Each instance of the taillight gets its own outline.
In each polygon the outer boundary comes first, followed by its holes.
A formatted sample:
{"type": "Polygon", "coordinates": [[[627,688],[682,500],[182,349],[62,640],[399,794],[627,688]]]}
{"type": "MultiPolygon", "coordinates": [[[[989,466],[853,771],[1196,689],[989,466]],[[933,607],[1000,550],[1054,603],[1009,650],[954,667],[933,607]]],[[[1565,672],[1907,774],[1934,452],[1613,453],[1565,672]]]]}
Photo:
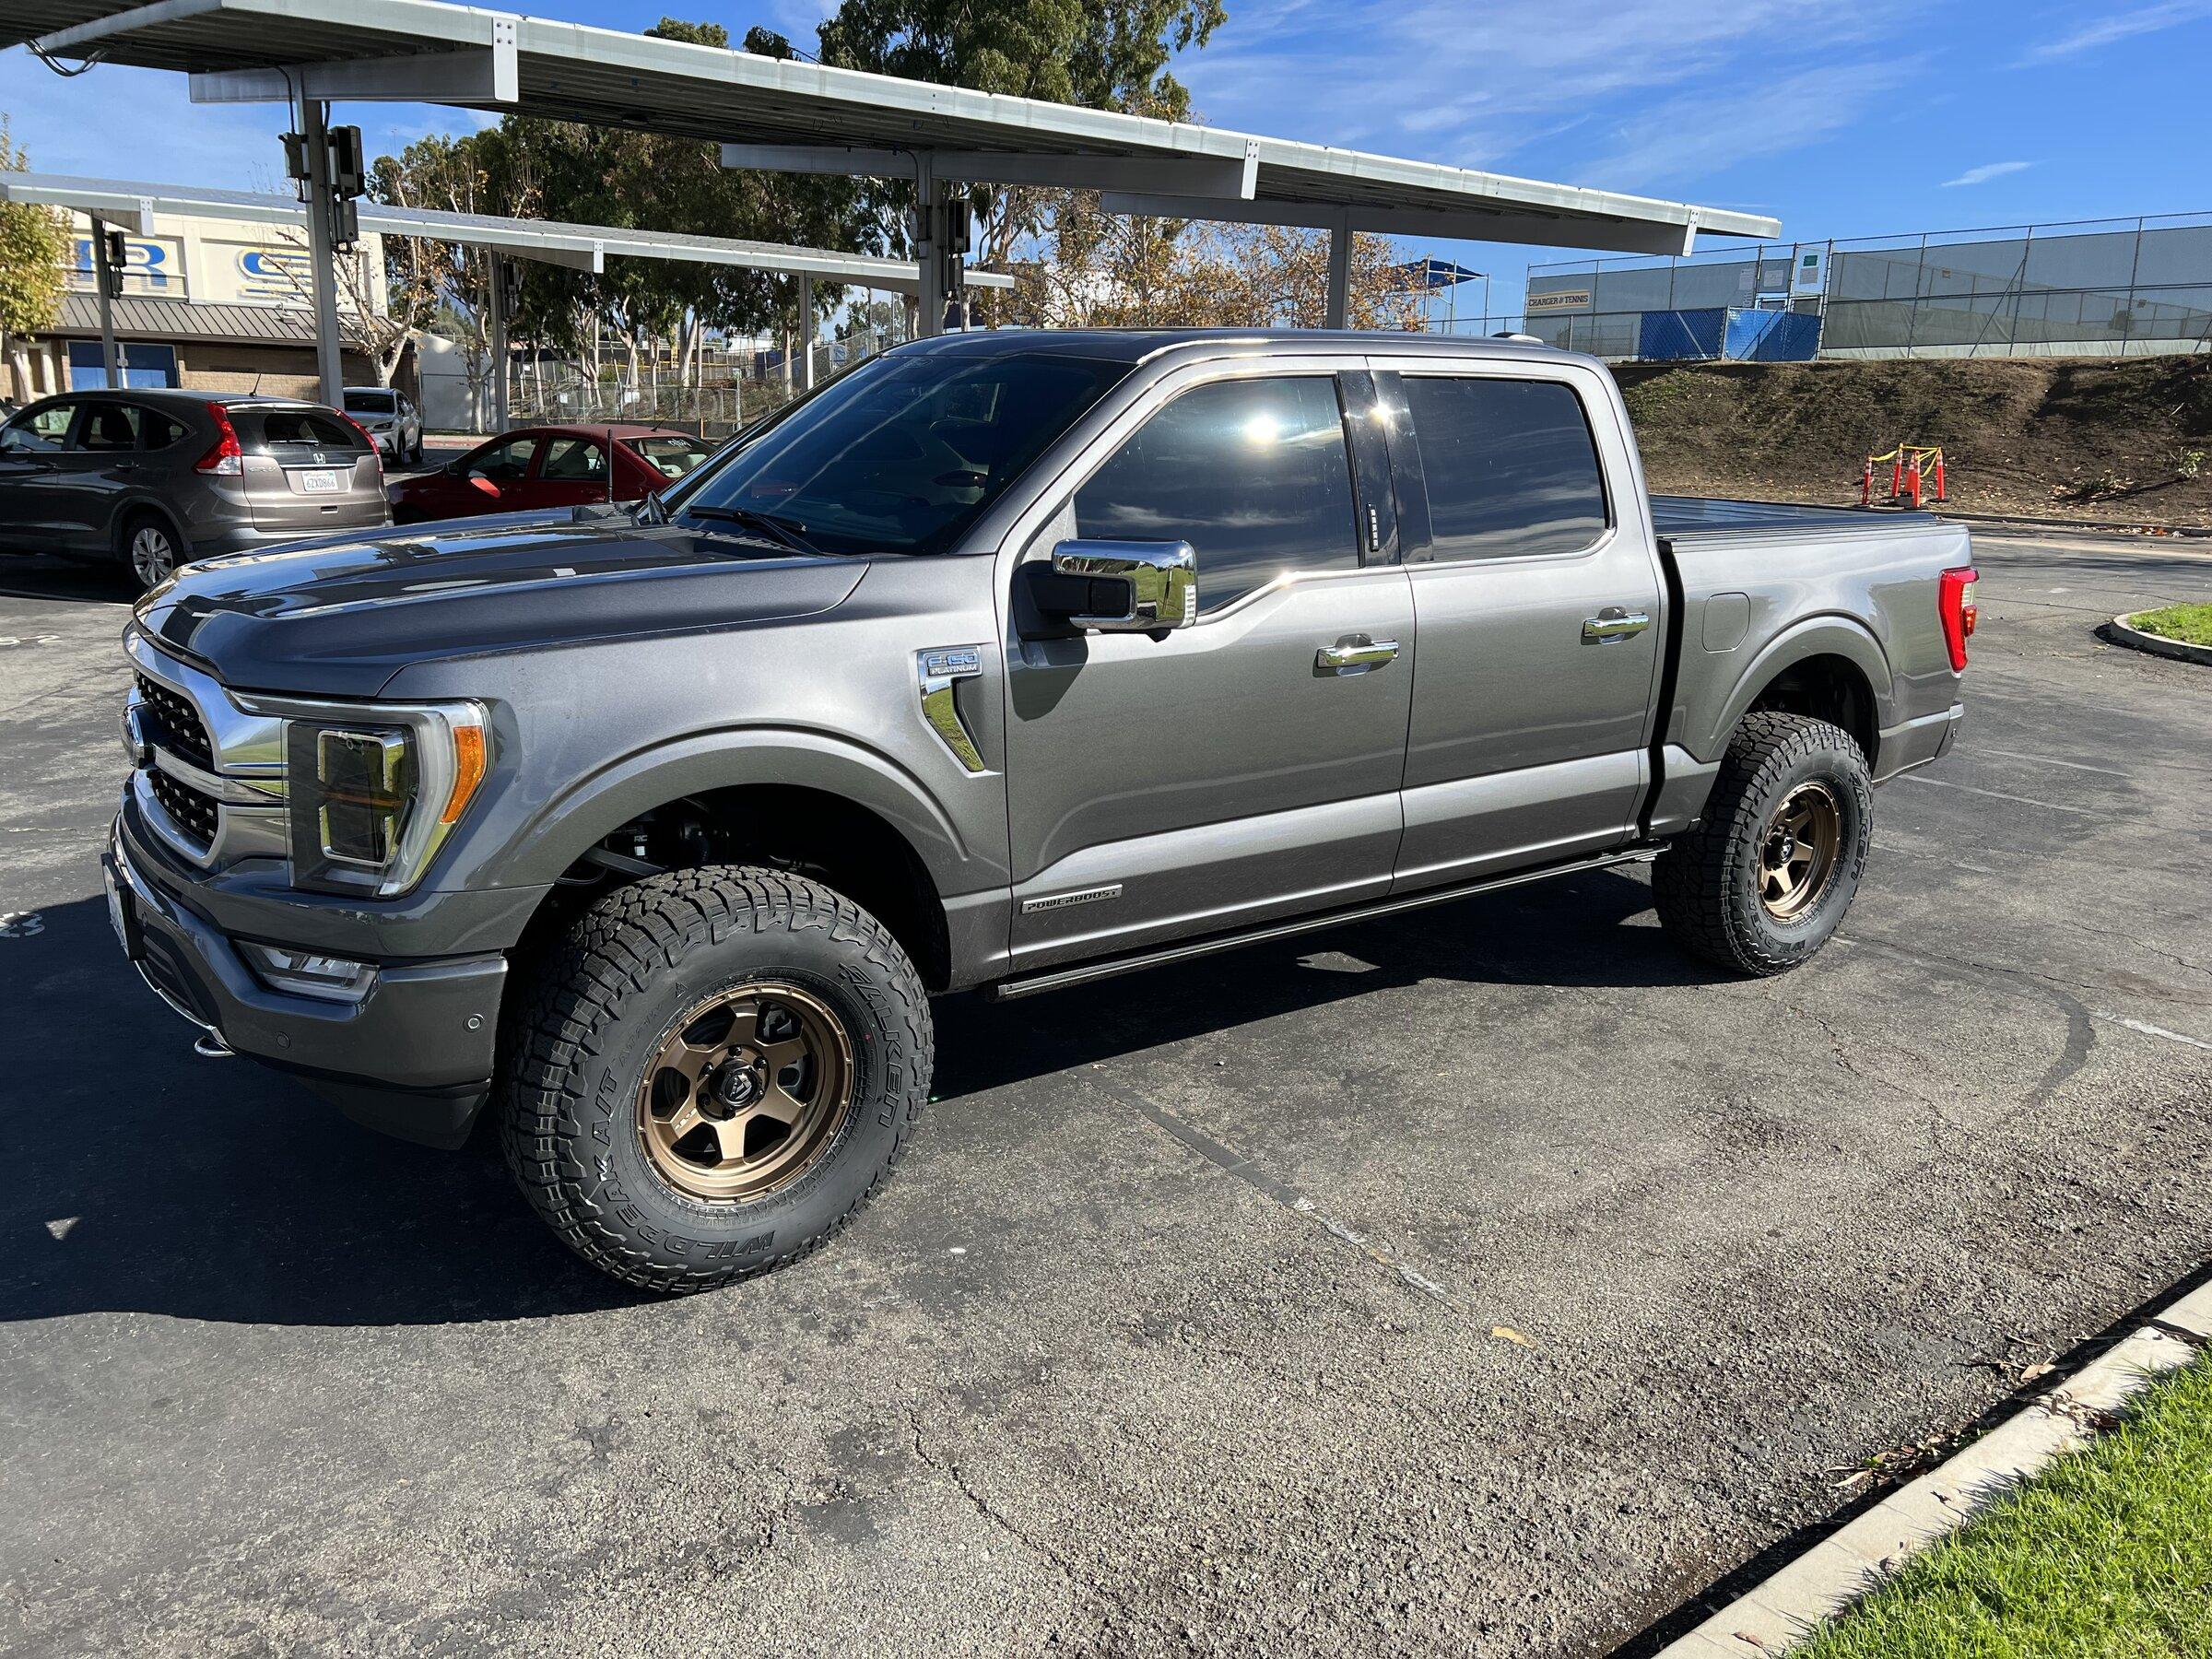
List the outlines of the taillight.
{"type": "Polygon", "coordinates": [[[236,431],[229,418],[224,405],[210,403],[205,406],[218,431],[218,440],[195,465],[194,470],[202,474],[220,476],[239,476],[243,472],[242,451],[236,431]]]}
{"type": "Polygon", "coordinates": [[[350,416],[341,411],[333,411],[356,431],[368,450],[371,457],[376,464],[381,475],[382,469],[381,457],[374,441],[366,429],[350,416]]]}
{"type": "Polygon", "coordinates": [[[1951,666],[1954,672],[1962,671],[1969,662],[1966,642],[1975,632],[1977,618],[1974,592],[1979,574],[1971,566],[1945,570],[1941,574],[1939,592],[1939,612],[1951,666]]]}

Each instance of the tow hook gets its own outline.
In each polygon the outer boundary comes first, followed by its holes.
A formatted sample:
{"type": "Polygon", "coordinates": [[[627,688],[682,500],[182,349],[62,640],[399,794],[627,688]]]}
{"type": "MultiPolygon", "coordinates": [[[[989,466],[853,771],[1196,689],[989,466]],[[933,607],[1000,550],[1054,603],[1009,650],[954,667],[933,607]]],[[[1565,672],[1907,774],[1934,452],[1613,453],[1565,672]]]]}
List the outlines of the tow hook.
{"type": "Polygon", "coordinates": [[[194,1054],[205,1059],[225,1059],[235,1057],[234,1051],[212,1031],[203,1033],[194,1039],[193,1048],[194,1054]]]}

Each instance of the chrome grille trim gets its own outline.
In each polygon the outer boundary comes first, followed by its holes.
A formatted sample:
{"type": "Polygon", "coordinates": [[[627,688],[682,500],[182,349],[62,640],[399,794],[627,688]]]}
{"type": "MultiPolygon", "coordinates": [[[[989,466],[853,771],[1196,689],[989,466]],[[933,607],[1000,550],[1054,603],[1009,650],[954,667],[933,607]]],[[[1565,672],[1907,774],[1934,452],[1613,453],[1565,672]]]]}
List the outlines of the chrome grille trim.
{"type": "Polygon", "coordinates": [[[288,855],[283,718],[244,710],[214,677],[159,651],[135,627],[125,635],[125,649],[135,671],[125,711],[126,742],[135,747],[132,795],[146,821],[170,848],[193,864],[213,870],[246,857],[288,855]]]}

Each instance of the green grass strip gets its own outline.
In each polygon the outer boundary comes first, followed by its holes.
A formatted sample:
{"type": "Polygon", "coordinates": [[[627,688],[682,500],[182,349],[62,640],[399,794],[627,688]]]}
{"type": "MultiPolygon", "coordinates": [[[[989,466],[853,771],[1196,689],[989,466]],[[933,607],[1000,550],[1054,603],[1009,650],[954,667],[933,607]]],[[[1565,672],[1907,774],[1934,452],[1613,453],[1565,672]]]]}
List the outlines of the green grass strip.
{"type": "Polygon", "coordinates": [[[2178,604],[2153,610],[2134,614],[2127,618],[2129,625],[2139,630],[2193,645],[2212,646],[2212,604],[2178,604]]]}
{"type": "Polygon", "coordinates": [[[2117,1429],[2053,1465],[1958,1533],[1907,1563],[1896,1576],[1795,1653],[1805,1659],[2177,1659],[2212,1655],[2212,1359],[2199,1359],[2151,1386],[2117,1429]]]}

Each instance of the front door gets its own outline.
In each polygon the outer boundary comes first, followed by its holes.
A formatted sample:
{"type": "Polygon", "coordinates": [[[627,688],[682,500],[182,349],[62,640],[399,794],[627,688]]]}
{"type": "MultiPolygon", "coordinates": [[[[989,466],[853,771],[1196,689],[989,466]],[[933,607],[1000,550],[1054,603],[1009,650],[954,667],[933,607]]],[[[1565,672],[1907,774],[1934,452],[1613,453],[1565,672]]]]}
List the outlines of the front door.
{"type": "Polygon", "coordinates": [[[1645,749],[1664,630],[1662,596],[1642,493],[1602,375],[1567,364],[1528,370],[1494,361],[1378,375],[1388,407],[1406,560],[1423,647],[1410,726],[1398,885],[1408,890],[1599,851],[1628,840],[1649,773],[1645,749]]]}
{"type": "Polygon", "coordinates": [[[1044,559],[1061,538],[1189,541],[1197,555],[1198,618],[1159,638],[1117,633],[1027,641],[1010,625],[1007,767],[1016,901],[1011,947],[1018,970],[1228,928],[1386,892],[1402,825],[1398,796],[1414,674],[1414,616],[1407,576],[1369,541],[1347,435],[1345,389],[1333,371],[1253,373],[1251,364],[1198,366],[1165,382],[1101,439],[1104,456],[1026,546],[1024,559],[1044,559]]]}
{"type": "Polygon", "coordinates": [[[74,467],[65,468],[70,431],[81,405],[69,399],[26,408],[0,428],[0,545],[6,538],[17,538],[21,550],[41,550],[57,545],[68,535],[68,518],[76,483],[74,467]]]}

